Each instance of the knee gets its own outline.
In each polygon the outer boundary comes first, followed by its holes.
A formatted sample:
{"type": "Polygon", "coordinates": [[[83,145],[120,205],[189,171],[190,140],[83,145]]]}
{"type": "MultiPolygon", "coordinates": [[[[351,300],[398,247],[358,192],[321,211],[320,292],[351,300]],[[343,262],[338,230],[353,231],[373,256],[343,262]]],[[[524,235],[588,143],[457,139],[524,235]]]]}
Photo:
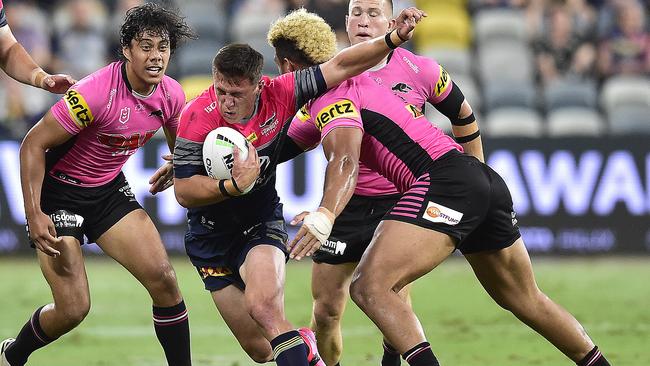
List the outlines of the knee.
{"type": "Polygon", "coordinates": [[[353,301],[362,309],[364,309],[376,302],[382,295],[381,287],[377,281],[368,280],[367,276],[357,276],[352,282],[350,288],[350,295],[353,301]]]}
{"type": "Polygon", "coordinates": [[[326,327],[333,326],[340,323],[344,309],[345,303],[345,294],[341,294],[337,292],[328,297],[315,300],[314,305],[314,320],[317,327],[326,327]]]}
{"type": "Polygon", "coordinates": [[[157,268],[149,273],[149,285],[154,296],[164,295],[168,296],[171,295],[176,298],[180,298],[180,292],[178,288],[176,275],[172,266],[169,262],[165,262],[156,267],[157,268]]]}
{"type": "Polygon", "coordinates": [[[60,319],[61,323],[65,324],[65,327],[71,329],[75,327],[81,323],[85,319],[88,314],[90,310],[90,301],[86,298],[76,299],[74,303],[68,304],[62,307],[60,310],[57,307],[57,311],[60,315],[60,319]]]}
{"type": "Polygon", "coordinates": [[[247,298],[246,304],[249,315],[263,328],[273,325],[278,319],[282,317],[282,309],[281,300],[274,296],[269,296],[265,297],[255,297],[247,298]]]}

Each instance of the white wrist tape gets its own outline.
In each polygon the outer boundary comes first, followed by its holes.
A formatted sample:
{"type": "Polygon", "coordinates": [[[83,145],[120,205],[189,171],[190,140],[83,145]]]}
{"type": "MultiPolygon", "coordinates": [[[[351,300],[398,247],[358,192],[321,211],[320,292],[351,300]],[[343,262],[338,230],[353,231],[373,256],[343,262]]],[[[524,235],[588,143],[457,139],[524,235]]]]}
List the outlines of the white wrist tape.
{"type": "Polygon", "coordinates": [[[323,212],[315,211],[310,213],[304,218],[303,222],[310,232],[313,235],[319,240],[321,244],[324,244],[329,237],[332,230],[333,224],[327,216],[323,212]]]}

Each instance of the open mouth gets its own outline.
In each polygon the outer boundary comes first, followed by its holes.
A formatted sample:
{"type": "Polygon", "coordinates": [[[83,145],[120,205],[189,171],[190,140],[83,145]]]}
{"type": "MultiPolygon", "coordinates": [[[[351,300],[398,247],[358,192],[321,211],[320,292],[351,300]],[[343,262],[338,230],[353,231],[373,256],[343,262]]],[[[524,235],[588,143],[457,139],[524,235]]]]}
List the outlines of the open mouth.
{"type": "Polygon", "coordinates": [[[153,77],[159,76],[162,72],[163,69],[162,66],[150,66],[145,69],[147,73],[148,74],[153,77]]]}

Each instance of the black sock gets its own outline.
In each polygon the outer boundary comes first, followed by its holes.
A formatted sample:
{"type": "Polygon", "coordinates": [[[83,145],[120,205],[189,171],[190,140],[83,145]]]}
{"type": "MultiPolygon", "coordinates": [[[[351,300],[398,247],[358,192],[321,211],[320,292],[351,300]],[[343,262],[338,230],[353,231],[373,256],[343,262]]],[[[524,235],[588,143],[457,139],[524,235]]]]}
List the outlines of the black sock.
{"type": "Polygon", "coordinates": [[[401,365],[400,353],[396,350],[388,343],[384,340],[382,345],[384,350],[381,362],[381,366],[397,366],[401,365]]]}
{"type": "Polygon", "coordinates": [[[191,366],[189,322],[188,314],[183,300],[178,304],[171,307],[159,307],[153,306],[153,318],[155,331],[158,339],[163,349],[169,366],[191,366]]]}
{"type": "Polygon", "coordinates": [[[414,366],[439,366],[439,364],[431,349],[429,342],[422,342],[405,353],[404,352],[403,358],[407,361],[409,365],[414,366]]]}
{"type": "Polygon", "coordinates": [[[599,350],[597,346],[595,346],[581,361],[576,364],[579,366],[611,366],[599,350]]]}
{"type": "Polygon", "coordinates": [[[41,327],[39,317],[44,305],[35,311],[29,321],[24,325],[13,343],[5,350],[5,356],[8,362],[13,366],[22,366],[26,363],[29,356],[36,350],[45,346],[55,340],[47,336],[41,327]]]}
{"type": "Polygon", "coordinates": [[[273,354],[275,361],[278,366],[309,366],[307,359],[308,349],[301,336],[297,330],[292,330],[279,335],[270,342],[273,350],[273,354]]]}

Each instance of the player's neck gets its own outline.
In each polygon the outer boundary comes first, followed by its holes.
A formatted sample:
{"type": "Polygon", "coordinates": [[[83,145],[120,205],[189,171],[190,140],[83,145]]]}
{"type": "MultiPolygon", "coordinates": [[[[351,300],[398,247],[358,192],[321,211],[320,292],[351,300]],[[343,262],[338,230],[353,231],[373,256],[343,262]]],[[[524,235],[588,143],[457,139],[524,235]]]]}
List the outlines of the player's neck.
{"type": "Polygon", "coordinates": [[[125,73],[125,77],[127,85],[132,92],[137,96],[142,97],[147,97],[151,95],[156,90],[157,84],[152,84],[148,83],[141,79],[129,65],[125,65],[124,69],[125,73]]]}

